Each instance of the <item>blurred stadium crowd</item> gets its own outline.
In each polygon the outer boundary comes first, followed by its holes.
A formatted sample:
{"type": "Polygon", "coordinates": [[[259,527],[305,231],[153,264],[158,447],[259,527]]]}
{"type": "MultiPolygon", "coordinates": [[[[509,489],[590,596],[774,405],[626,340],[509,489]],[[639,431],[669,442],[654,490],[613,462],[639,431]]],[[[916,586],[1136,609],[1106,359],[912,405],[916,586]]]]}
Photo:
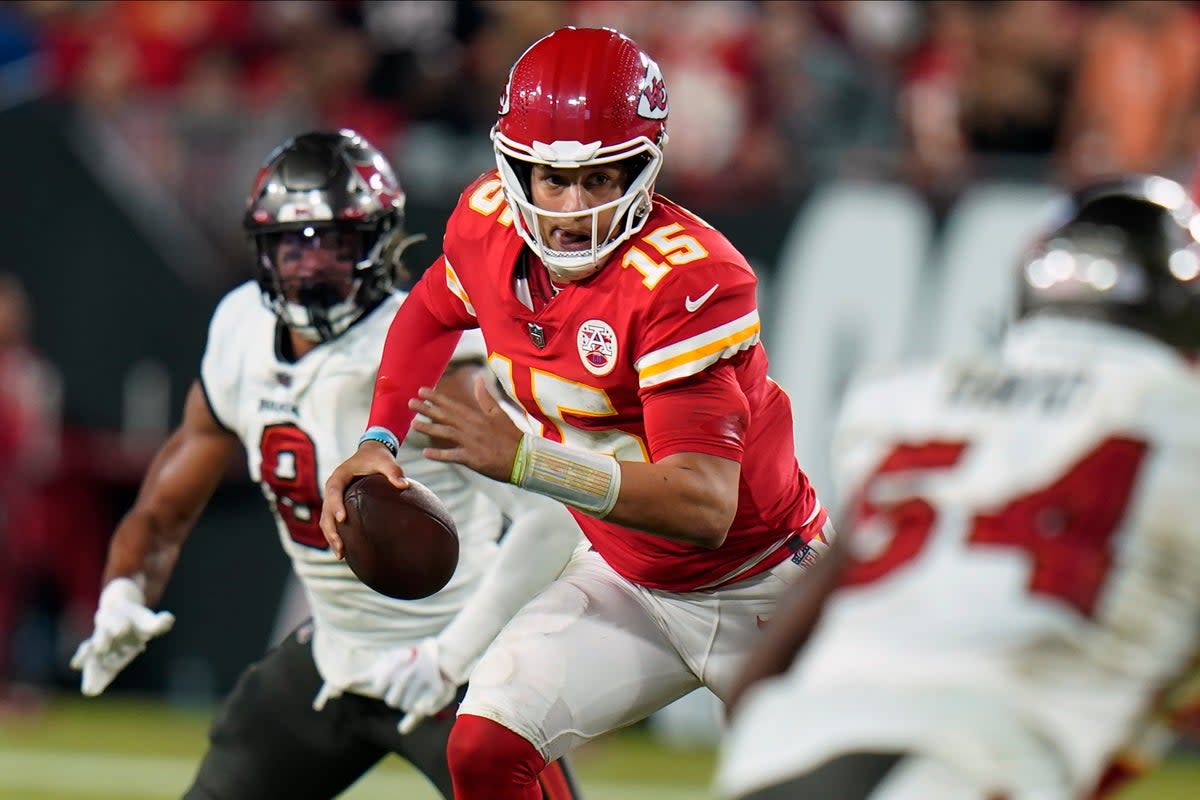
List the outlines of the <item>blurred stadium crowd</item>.
{"type": "MultiPolygon", "coordinates": [[[[672,89],[671,143],[659,190],[701,212],[800,207],[813,187],[830,178],[855,177],[902,182],[918,189],[935,210],[945,210],[976,180],[1016,176],[1066,187],[1117,170],[1156,172],[1192,184],[1200,148],[1200,3],[1176,2],[821,0],[813,2],[618,2],[614,0],[367,2],[359,0],[164,0],[36,0],[0,5],[0,111],[28,102],[63,103],[124,152],[133,184],[172,196],[216,254],[224,288],[245,279],[246,250],[239,225],[248,178],[272,146],[297,132],[317,128],[354,127],[391,157],[413,202],[446,205],[467,182],[494,164],[488,136],[505,72],[527,43],[563,24],[616,27],[654,53],[672,89]]],[[[30,511],[19,502],[54,469],[44,439],[57,425],[55,405],[28,399],[55,395],[54,377],[29,340],[19,285],[0,282],[0,320],[15,319],[0,336],[0,373],[27,376],[0,381],[0,538],[28,537],[0,573],[0,680],[12,672],[12,638],[33,591],[15,577],[73,569],[53,576],[80,631],[87,629],[96,594],[103,531],[52,522],[64,500],[30,511]],[[100,540],[74,547],[78,559],[55,560],[65,543],[37,530],[100,540]]]]}
{"type": "Polygon", "coordinates": [[[1200,9],[1185,2],[819,0],[812,2],[615,2],[611,0],[548,2],[364,2],[360,0],[163,2],[43,0],[8,4],[0,13],[6,92],[41,92],[68,99],[119,132],[150,173],[178,196],[208,233],[240,256],[242,243],[230,221],[240,212],[246,174],[273,144],[300,129],[354,127],[392,157],[412,194],[445,197],[490,165],[488,136],[505,71],[528,41],[561,24],[616,26],[656,54],[672,88],[671,152],[660,188],[685,203],[706,207],[799,201],[816,180],[850,174],[906,180],[943,204],[980,175],[1020,172],[1067,184],[1114,170],[1154,171],[1186,180],[1200,148],[1200,9]]]}

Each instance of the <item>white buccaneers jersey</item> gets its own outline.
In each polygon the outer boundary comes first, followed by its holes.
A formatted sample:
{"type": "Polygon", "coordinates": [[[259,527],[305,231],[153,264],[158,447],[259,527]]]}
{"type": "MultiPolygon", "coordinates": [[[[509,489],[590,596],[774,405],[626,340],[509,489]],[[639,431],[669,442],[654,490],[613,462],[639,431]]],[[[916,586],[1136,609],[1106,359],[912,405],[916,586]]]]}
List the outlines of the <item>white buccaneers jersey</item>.
{"type": "Polygon", "coordinates": [[[1086,792],[1162,689],[1181,676],[1197,652],[1200,621],[1200,381],[1172,351],[1145,337],[1096,323],[1034,318],[1013,327],[1000,354],[992,359],[946,364],[864,382],[850,393],[834,436],[835,472],[845,496],[851,498],[853,566],[796,667],[795,678],[809,693],[850,688],[972,690],[1007,704],[1060,752],[1073,785],[1086,792]]]}
{"type": "MultiPolygon", "coordinates": [[[[438,632],[461,608],[494,555],[503,520],[501,509],[478,491],[479,480],[460,467],[422,459],[417,443],[406,441],[398,458],[406,475],[428,486],[447,505],[456,522],[460,538],[460,562],[449,584],[434,596],[416,601],[395,600],[374,592],[358,580],[344,561],[334,559],[319,528],[322,488],[331,471],[354,451],[366,425],[380,354],[388,326],[405,295],[396,293],[336,339],[320,345],[293,364],[277,356],[277,318],[263,304],[258,286],[251,282],[236,288],[221,301],[212,319],[201,371],[203,387],[217,421],[241,438],[247,450],[250,477],[259,483],[275,517],[280,540],[305,588],[315,623],[314,656],[324,678],[343,687],[360,686],[377,650],[412,643],[438,632]]],[[[466,333],[454,358],[483,358],[482,341],[473,333],[466,333]]]]}

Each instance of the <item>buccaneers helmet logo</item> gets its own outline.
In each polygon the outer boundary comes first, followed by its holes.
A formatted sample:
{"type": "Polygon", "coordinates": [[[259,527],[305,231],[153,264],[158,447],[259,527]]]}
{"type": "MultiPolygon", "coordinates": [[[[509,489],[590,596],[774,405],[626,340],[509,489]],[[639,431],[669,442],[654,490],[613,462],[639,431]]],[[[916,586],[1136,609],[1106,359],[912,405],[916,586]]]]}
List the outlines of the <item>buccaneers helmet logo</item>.
{"type": "Polygon", "coordinates": [[[370,190],[377,195],[381,203],[388,205],[396,205],[403,195],[394,176],[388,171],[380,169],[373,163],[355,162],[354,167],[356,172],[370,190]]]}

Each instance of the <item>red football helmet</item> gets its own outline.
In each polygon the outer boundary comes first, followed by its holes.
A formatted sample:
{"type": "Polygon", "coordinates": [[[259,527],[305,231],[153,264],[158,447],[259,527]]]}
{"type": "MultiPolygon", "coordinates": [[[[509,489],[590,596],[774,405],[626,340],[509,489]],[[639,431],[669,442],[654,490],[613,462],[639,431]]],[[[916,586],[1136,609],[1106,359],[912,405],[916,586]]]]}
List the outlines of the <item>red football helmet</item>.
{"type": "Polygon", "coordinates": [[[514,64],[500,100],[498,122],[491,133],[506,199],[515,212],[517,230],[553,274],[564,279],[577,279],[594,273],[620,243],[639,231],[649,215],[654,182],[661,168],[668,112],[667,90],[658,65],[630,39],[612,29],[583,29],[566,26],[535,42],[514,64]],[[581,214],[545,211],[532,205],[529,180],[532,164],[571,168],[607,164],[626,160],[631,166],[629,184],[621,198],[592,209],[592,247],[576,253],[551,250],[543,243],[537,218],[578,218],[581,214]],[[610,209],[617,209],[608,231],[598,231],[600,214],[610,209]]]}

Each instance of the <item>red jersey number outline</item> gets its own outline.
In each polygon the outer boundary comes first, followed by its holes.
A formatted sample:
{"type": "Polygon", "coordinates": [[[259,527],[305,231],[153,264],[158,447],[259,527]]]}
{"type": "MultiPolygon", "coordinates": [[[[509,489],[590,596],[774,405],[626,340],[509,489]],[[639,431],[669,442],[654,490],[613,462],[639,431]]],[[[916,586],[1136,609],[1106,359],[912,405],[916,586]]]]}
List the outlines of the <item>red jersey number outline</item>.
{"type": "MultiPolygon", "coordinates": [[[[1073,464],[1053,483],[1010,500],[1000,508],[972,516],[967,547],[1016,547],[1031,555],[1030,593],[1058,599],[1085,616],[1091,616],[1112,563],[1111,540],[1125,515],[1148,446],[1142,441],[1124,437],[1109,437],[1073,464]]],[[[915,557],[922,550],[936,521],[937,511],[925,498],[908,498],[889,507],[877,507],[861,498],[854,503],[854,529],[883,514],[893,534],[883,550],[871,558],[854,563],[844,581],[852,585],[873,582],[915,557]]],[[[866,485],[879,476],[911,470],[950,468],[957,464],[966,448],[967,442],[929,442],[918,445],[899,445],[881,463],[866,485]]]]}
{"type": "Polygon", "coordinates": [[[260,438],[261,463],[260,468],[261,481],[271,490],[275,511],[283,521],[292,539],[302,545],[317,549],[329,549],[318,523],[322,500],[317,475],[315,444],[310,436],[294,424],[282,423],[265,427],[260,438]]]}

